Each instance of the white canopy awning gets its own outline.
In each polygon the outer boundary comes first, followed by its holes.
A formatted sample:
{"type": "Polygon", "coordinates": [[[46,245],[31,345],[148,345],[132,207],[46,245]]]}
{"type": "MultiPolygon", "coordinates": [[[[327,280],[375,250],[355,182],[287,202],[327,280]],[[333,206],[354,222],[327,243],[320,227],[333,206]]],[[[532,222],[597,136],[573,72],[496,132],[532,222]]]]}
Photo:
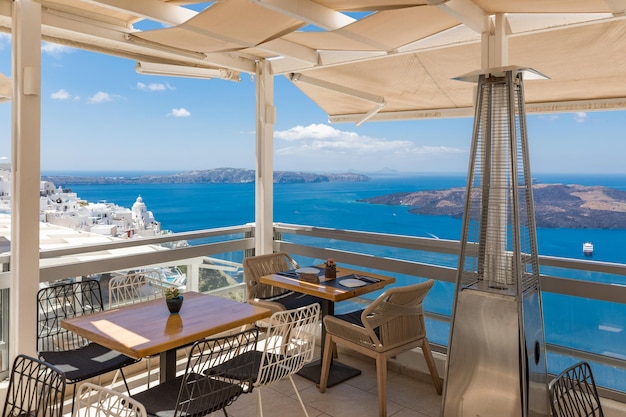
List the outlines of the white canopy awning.
{"type": "MultiPolygon", "coordinates": [[[[394,0],[224,0],[211,2],[146,0],[138,1],[104,0],[41,0],[43,15],[42,35],[47,40],[146,62],[171,64],[230,71],[228,79],[237,80],[239,72],[254,74],[258,60],[268,59],[273,73],[287,76],[335,121],[389,120],[403,118],[468,116],[472,114],[473,85],[453,80],[458,75],[495,66],[514,65],[533,68],[549,76],[549,80],[525,83],[527,112],[602,110],[626,108],[626,45],[626,0],[394,0]],[[156,26],[162,28],[145,30],[139,28],[156,26]]],[[[10,1],[0,0],[0,29],[11,30],[10,1]]]]}

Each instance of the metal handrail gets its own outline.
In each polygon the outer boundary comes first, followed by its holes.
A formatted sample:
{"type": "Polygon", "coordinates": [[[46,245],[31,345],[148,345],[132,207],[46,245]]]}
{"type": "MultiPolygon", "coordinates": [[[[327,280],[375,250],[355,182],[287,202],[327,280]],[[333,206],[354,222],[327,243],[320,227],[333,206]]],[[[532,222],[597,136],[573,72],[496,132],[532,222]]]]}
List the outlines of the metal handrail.
{"type": "MultiPolygon", "coordinates": [[[[141,239],[127,239],[117,242],[41,251],[40,278],[42,282],[149,265],[185,263],[191,260],[217,254],[242,251],[242,257],[254,252],[254,225],[249,224],[229,227],[173,234],[141,239]],[[149,253],[128,254],[115,254],[97,259],[77,262],[75,256],[111,250],[206,238],[212,238],[215,242],[149,253]]],[[[346,242],[353,242],[375,246],[422,251],[430,254],[457,255],[460,245],[458,241],[328,228],[294,224],[276,223],[274,227],[275,235],[274,250],[288,252],[294,255],[314,259],[324,259],[329,256],[341,259],[342,263],[394,273],[433,279],[444,282],[456,283],[456,267],[412,260],[400,259],[338,249],[298,242],[299,237],[346,242]],[[296,239],[286,239],[292,235],[296,239]]],[[[626,296],[626,286],[575,279],[565,276],[567,270],[593,272],[626,276],[626,265],[622,264],[546,256],[539,256],[540,267],[549,269],[550,273],[541,273],[541,289],[545,292],[625,304],[626,296]]],[[[626,361],[594,354],[595,360],[626,369],[626,361]]],[[[0,289],[9,288],[10,272],[0,272],[0,289]]],[[[437,321],[449,321],[448,317],[437,314],[431,314],[437,321]]],[[[562,347],[547,345],[551,351],[558,352],[562,347]]],[[[1,256],[0,260],[8,264],[9,256],[1,256]]]]}

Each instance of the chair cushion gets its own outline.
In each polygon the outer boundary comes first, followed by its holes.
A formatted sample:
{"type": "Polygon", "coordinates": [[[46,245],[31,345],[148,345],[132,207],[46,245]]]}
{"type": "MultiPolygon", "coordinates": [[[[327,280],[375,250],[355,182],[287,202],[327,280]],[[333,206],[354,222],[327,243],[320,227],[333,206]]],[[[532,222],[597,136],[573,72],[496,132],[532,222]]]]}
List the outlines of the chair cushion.
{"type": "Polygon", "coordinates": [[[309,295],[296,292],[291,292],[280,296],[267,298],[261,300],[275,302],[283,305],[287,311],[288,310],[295,309],[317,303],[321,305],[321,299],[317,297],[309,295]]]}
{"type": "MultiPolygon", "coordinates": [[[[240,355],[240,358],[236,359],[238,363],[250,363],[253,368],[252,369],[241,367],[232,367],[233,359],[226,361],[219,365],[206,371],[213,375],[218,375],[238,380],[245,380],[252,374],[252,382],[256,384],[263,354],[263,351],[249,351],[240,355]]],[[[277,363],[285,357],[282,355],[267,353],[269,363],[277,363]]]]}
{"type": "Polygon", "coordinates": [[[189,377],[186,388],[181,391],[181,385],[184,379],[183,375],[131,396],[136,400],[142,403],[149,415],[164,417],[173,417],[179,403],[179,415],[187,417],[200,417],[223,408],[231,403],[233,398],[235,398],[243,392],[242,386],[192,373],[189,377]],[[190,402],[190,392],[193,396],[190,402]],[[182,397],[178,399],[180,392],[182,397]]]}
{"type": "Polygon", "coordinates": [[[39,352],[39,357],[49,363],[54,365],[63,372],[70,383],[78,382],[113,371],[136,362],[137,360],[105,347],[96,343],[90,343],[78,349],[67,351],[50,351],[39,352]]]}
{"type": "MultiPolygon", "coordinates": [[[[337,318],[352,324],[362,327],[364,326],[361,320],[361,317],[364,310],[362,309],[335,316],[337,318]]],[[[380,336],[380,329],[375,327],[374,332],[378,338],[380,336]]]]}

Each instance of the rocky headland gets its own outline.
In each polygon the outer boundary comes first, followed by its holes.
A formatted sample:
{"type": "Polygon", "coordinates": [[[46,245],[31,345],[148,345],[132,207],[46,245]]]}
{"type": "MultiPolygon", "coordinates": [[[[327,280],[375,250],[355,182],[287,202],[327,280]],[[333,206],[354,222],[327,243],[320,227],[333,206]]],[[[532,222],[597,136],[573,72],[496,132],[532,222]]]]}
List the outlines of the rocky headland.
{"type": "MultiPolygon", "coordinates": [[[[609,229],[626,229],[626,191],[619,190],[601,186],[591,186],[556,184],[533,184],[533,191],[536,226],[544,228],[586,228],[609,229]]],[[[433,190],[390,194],[361,200],[373,204],[400,205],[409,207],[409,213],[428,215],[445,215],[457,218],[462,218],[464,209],[465,187],[442,190],[433,190]]]]}
{"type": "MultiPolygon", "coordinates": [[[[49,181],[59,185],[76,184],[142,184],[191,183],[253,183],[255,179],[255,170],[231,168],[217,168],[205,170],[197,170],[165,175],[119,176],[42,176],[42,181],[49,181]]],[[[274,171],[274,183],[315,183],[337,181],[365,182],[372,180],[368,176],[355,173],[319,174],[304,172],[274,171]]]]}

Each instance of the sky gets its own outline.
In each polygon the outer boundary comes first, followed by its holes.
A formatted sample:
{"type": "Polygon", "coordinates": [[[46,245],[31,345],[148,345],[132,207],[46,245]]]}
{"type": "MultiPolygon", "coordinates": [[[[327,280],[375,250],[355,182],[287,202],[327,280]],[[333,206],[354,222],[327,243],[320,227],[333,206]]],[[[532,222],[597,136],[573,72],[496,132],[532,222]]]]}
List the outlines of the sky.
{"type": "MultiPolygon", "coordinates": [[[[43,173],[86,171],[187,171],[227,167],[253,169],[255,165],[255,82],[244,73],[240,82],[191,79],[136,74],[136,61],[109,56],[44,42],[42,46],[41,149],[41,169],[43,173]]],[[[275,102],[277,121],[274,127],[274,170],[325,172],[467,173],[473,118],[376,122],[367,122],[358,127],[354,124],[329,124],[327,115],[283,76],[275,78],[275,102]]],[[[532,173],[577,173],[626,174],[625,151],[626,110],[605,112],[567,113],[526,116],[532,173]]],[[[11,157],[11,104],[0,103],[0,157],[11,157]]],[[[9,35],[0,34],[0,73],[11,76],[11,41],[9,35]]]]}

